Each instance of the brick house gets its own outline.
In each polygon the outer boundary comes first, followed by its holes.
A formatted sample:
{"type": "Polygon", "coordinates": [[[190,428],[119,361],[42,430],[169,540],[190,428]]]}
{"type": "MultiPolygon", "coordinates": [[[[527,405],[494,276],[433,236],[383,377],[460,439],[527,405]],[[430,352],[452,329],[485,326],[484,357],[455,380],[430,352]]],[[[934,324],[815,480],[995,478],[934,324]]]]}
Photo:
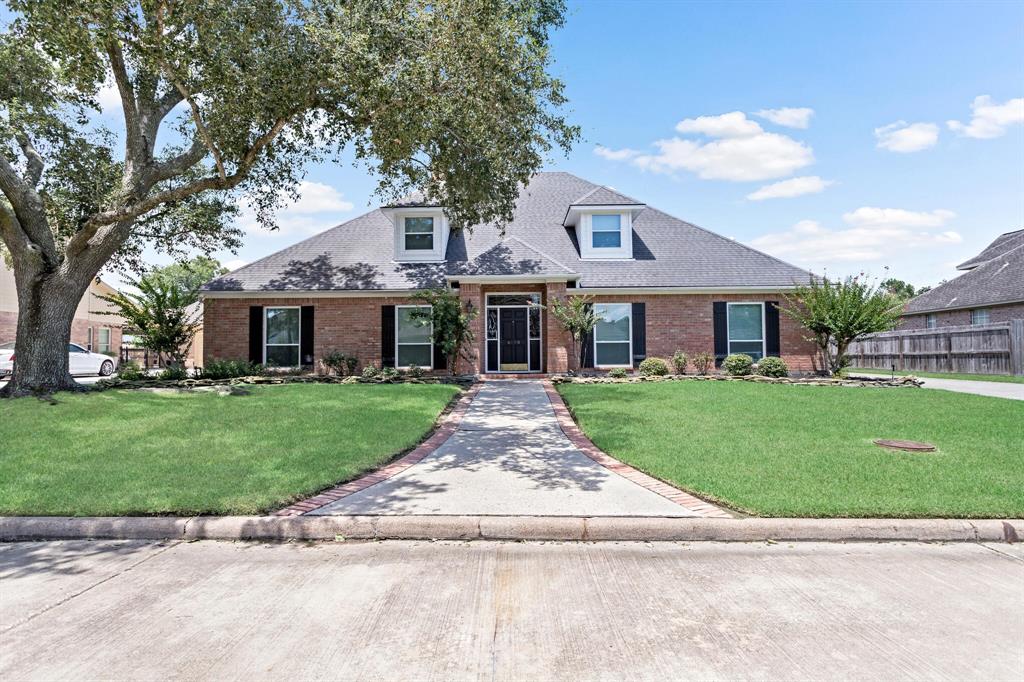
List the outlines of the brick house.
{"type": "MultiPolygon", "coordinates": [[[[97,277],[91,284],[77,307],[72,324],[70,342],[93,352],[117,355],[121,346],[124,321],[119,315],[108,315],[103,313],[114,311],[114,307],[98,297],[112,295],[116,290],[97,277]]],[[[14,273],[0,260],[0,343],[15,340],[18,315],[18,304],[14,273]]]]}
{"type": "Polygon", "coordinates": [[[555,373],[570,369],[571,341],[547,308],[553,299],[582,294],[591,296],[601,320],[587,346],[583,365],[599,370],[634,366],[646,357],[669,357],[676,351],[713,353],[719,362],[729,353],[781,356],[797,373],[815,370],[815,351],[795,322],[778,312],[780,294],[809,279],[807,272],[731,240],[675,218],[632,198],[564,172],[538,173],[519,196],[514,217],[502,233],[494,225],[476,225],[471,230],[450,231],[443,208],[413,198],[377,209],[219,278],[204,286],[204,360],[242,358],[272,365],[313,367],[332,349],[358,356],[360,363],[445,370],[443,357],[431,346],[430,331],[410,319],[410,295],[425,288],[448,286],[478,312],[470,361],[460,360],[459,372],[484,374],[555,373]]]}
{"type": "Polygon", "coordinates": [[[978,255],[958,265],[957,269],[966,273],[908,301],[900,329],[927,329],[951,326],[975,325],[1009,321],[1015,319],[1024,319],[1024,229],[1002,234],[978,255]]]}

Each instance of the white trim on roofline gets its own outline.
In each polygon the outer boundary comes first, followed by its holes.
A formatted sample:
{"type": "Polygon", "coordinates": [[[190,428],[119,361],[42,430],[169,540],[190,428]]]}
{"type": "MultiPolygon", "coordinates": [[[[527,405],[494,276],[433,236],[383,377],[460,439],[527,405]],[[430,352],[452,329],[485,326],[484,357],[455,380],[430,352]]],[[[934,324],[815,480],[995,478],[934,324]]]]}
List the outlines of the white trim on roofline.
{"type": "Polygon", "coordinates": [[[1024,303],[1024,298],[1012,300],[991,302],[969,304],[909,311],[904,311],[902,317],[914,316],[942,312],[951,312],[965,310],[997,307],[1024,303]]]}
{"type": "Polygon", "coordinates": [[[527,275],[461,275],[451,274],[446,276],[447,281],[451,281],[473,283],[489,283],[493,284],[504,283],[516,284],[525,283],[539,283],[554,282],[577,281],[582,275],[572,273],[547,276],[527,275]]]}
{"type": "Polygon", "coordinates": [[[200,293],[200,299],[230,299],[275,298],[279,299],[300,298],[352,298],[375,297],[408,297],[425,289],[376,289],[374,290],[311,290],[307,291],[285,290],[244,290],[206,291],[200,293]]]}
{"type": "Polygon", "coordinates": [[[797,286],[761,286],[739,287],[581,287],[567,289],[568,295],[577,292],[584,294],[626,295],[639,294],[728,294],[775,293],[795,290],[797,286]]]}

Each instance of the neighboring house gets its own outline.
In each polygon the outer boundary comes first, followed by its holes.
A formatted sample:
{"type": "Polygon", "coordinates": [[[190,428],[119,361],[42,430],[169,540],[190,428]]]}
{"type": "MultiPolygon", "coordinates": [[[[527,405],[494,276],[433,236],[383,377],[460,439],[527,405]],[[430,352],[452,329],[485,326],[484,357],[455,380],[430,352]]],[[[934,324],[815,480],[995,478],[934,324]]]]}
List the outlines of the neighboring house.
{"type": "Polygon", "coordinates": [[[601,320],[587,348],[585,366],[603,369],[634,366],[647,356],[670,357],[674,351],[713,352],[719,361],[730,352],[782,356],[795,371],[813,371],[815,352],[797,324],[777,309],[781,293],[809,280],[809,273],[741,244],[675,218],[634,199],[566,173],[550,172],[537,174],[518,199],[513,220],[502,233],[493,225],[477,225],[467,231],[451,231],[443,208],[412,199],[375,210],[219,278],[204,286],[204,359],[245,358],[274,365],[315,367],[325,353],[335,349],[359,357],[360,365],[417,366],[442,370],[445,359],[432,347],[429,328],[419,328],[410,317],[412,292],[448,285],[478,311],[472,359],[459,366],[460,373],[554,373],[569,370],[571,341],[547,308],[553,299],[580,294],[592,295],[601,320]]]}
{"type": "MultiPolygon", "coordinates": [[[[121,344],[124,320],[120,316],[100,314],[115,309],[112,305],[98,298],[115,293],[115,289],[97,277],[91,284],[78,305],[72,325],[70,341],[93,352],[118,355],[121,344]]],[[[0,342],[14,340],[16,335],[18,308],[18,303],[13,272],[0,260],[0,342]]]]}
{"type": "Polygon", "coordinates": [[[964,274],[910,300],[905,312],[901,329],[917,329],[992,323],[1024,318],[1024,229],[1002,234],[978,255],[957,266],[964,274]]]}

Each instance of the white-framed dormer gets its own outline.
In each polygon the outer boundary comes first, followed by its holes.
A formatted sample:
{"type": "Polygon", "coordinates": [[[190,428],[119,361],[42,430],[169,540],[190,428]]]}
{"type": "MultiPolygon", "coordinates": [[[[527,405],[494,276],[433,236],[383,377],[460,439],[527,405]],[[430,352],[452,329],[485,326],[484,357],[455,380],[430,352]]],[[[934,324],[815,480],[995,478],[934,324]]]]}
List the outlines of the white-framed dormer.
{"type": "Polygon", "coordinates": [[[586,260],[631,260],[633,256],[632,219],[645,207],[634,205],[610,205],[592,206],[578,205],[570,206],[564,224],[575,228],[580,250],[580,258],[586,260]]]}
{"type": "Polygon", "coordinates": [[[392,219],[394,226],[394,260],[402,262],[444,262],[449,233],[449,226],[442,207],[410,207],[408,208],[389,208],[386,212],[392,219]]]}

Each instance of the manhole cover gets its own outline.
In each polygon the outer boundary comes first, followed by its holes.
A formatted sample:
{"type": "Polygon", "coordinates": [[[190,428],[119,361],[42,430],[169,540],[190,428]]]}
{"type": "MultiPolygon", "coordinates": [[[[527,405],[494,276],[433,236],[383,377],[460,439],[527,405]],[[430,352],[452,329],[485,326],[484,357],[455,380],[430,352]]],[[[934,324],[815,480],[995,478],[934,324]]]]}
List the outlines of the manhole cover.
{"type": "Polygon", "coordinates": [[[935,446],[928,443],[905,440],[877,439],[872,442],[881,447],[900,450],[916,452],[929,452],[937,450],[935,446]]]}

